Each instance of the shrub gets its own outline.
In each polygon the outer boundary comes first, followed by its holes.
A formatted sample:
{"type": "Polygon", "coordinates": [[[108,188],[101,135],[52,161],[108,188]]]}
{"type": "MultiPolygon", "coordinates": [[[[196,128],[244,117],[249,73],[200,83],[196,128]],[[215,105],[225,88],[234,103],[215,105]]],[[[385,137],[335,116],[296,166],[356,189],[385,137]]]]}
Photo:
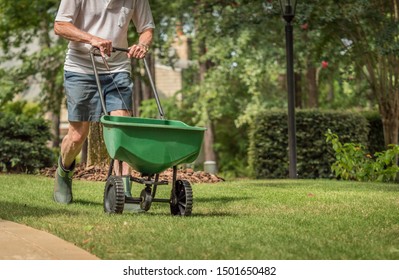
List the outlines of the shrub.
{"type": "Polygon", "coordinates": [[[51,139],[51,135],[48,123],[44,119],[27,115],[18,115],[5,110],[0,113],[0,172],[2,168],[5,172],[20,172],[33,173],[39,169],[47,166],[51,166],[54,160],[51,150],[46,146],[46,142],[51,139]]]}
{"type": "Polygon", "coordinates": [[[399,145],[390,145],[389,149],[382,152],[376,152],[373,157],[362,144],[347,143],[343,144],[339,141],[339,137],[329,130],[326,134],[326,142],[331,144],[334,151],[336,160],[331,167],[336,176],[345,180],[370,181],[377,181],[384,182],[395,181],[399,168],[396,162],[399,154],[399,145]]]}
{"type": "MultiPolygon", "coordinates": [[[[369,132],[368,124],[366,118],[359,114],[343,112],[327,112],[312,110],[297,110],[296,115],[297,164],[298,178],[328,178],[333,176],[330,166],[334,163],[335,158],[332,150],[325,141],[325,133],[330,129],[342,135],[343,141],[350,142],[357,142],[366,146],[369,132]]],[[[270,112],[264,112],[258,115],[252,124],[250,132],[249,164],[256,178],[284,178],[288,177],[288,117],[286,111],[272,111],[270,112]]]]}

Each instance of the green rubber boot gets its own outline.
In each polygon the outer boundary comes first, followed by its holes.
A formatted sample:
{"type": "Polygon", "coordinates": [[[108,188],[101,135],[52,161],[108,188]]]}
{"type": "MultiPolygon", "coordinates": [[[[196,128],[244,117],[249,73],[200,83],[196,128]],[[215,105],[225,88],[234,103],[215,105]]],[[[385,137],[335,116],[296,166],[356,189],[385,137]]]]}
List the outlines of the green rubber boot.
{"type": "Polygon", "coordinates": [[[73,162],[71,168],[70,166],[70,170],[65,169],[62,164],[61,157],[59,157],[58,163],[58,167],[55,173],[55,183],[53,197],[55,202],[63,204],[67,204],[71,203],[73,199],[72,192],[72,182],[73,170],[75,166],[75,161],[73,162]]]}
{"type": "Polygon", "coordinates": [[[128,197],[132,197],[131,190],[132,184],[130,180],[130,176],[122,176],[123,182],[124,182],[125,190],[125,196],[128,197]]]}
{"type": "MultiPolygon", "coordinates": [[[[125,203],[124,206],[124,212],[137,213],[141,213],[146,211],[142,210],[139,204],[125,203]]],[[[132,186],[132,182],[130,180],[130,176],[122,176],[122,179],[124,183],[125,191],[125,196],[131,198],[132,196],[131,190],[132,186]]]]}

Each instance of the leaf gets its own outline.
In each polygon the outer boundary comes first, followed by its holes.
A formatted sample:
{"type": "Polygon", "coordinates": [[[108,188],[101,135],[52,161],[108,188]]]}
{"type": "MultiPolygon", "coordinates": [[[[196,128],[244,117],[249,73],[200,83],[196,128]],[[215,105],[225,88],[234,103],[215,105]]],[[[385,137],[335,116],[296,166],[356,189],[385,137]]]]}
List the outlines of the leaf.
{"type": "Polygon", "coordinates": [[[94,226],[90,225],[86,225],[83,229],[84,231],[89,232],[93,230],[94,228],[94,226]]]}

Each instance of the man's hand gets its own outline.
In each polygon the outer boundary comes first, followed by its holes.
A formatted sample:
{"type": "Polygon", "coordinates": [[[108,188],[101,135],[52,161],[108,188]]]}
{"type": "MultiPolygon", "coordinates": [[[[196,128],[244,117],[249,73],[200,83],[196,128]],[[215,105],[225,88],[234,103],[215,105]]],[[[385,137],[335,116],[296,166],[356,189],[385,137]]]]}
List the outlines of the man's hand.
{"type": "Polygon", "coordinates": [[[147,45],[138,43],[140,44],[136,44],[130,47],[129,50],[128,54],[127,54],[129,58],[133,58],[140,59],[144,58],[147,53],[149,48],[147,45]]]}
{"type": "Polygon", "coordinates": [[[154,29],[150,28],[145,30],[140,34],[139,39],[139,43],[131,46],[129,51],[128,53],[128,57],[131,58],[141,59],[145,57],[148,51],[152,41],[153,35],[153,30],[154,29]]]}
{"type": "Polygon", "coordinates": [[[110,56],[111,56],[112,48],[112,41],[100,38],[101,37],[94,37],[94,35],[90,43],[93,47],[97,47],[100,51],[102,57],[105,57],[105,55],[110,56]]]}
{"type": "Polygon", "coordinates": [[[102,56],[105,57],[105,55],[111,56],[112,48],[112,41],[103,39],[83,31],[77,28],[76,26],[69,22],[59,22],[55,21],[54,28],[55,34],[65,38],[71,41],[74,41],[89,44],[94,47],[99,48],[102,56]]]}

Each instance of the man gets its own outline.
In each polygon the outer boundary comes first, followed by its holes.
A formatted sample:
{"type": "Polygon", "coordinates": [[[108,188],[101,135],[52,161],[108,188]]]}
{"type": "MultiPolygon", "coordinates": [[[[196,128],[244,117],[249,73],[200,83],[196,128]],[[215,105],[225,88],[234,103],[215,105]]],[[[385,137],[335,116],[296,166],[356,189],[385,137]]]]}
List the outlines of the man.
{"type": "MultiPolygon", "coordinates": [[[[131,116],[133,83],[130,77],[130,58],[144,58],[152,41],[154,24],[152,15],[148,0],[62,0],[55,21],[54,30],[56,34],[69,40],[69,44],[64,67],[64,82],[67,100],[69,129],[61,144],[61,152],[55,177],[54,200],[59,203],[67,204],[72,202],[72,179],[76,156],[79,154],[89,132],[89,125],[91,121],[99,121],[101,114],[101,105],[90,58],[89,52],[92,47],[98,48],[103,58],[107,60],[109,67],[108,71],[100,57],[97,66],[104,93],[107,111],[112,115],[121,116],[131,116]],[[118,52],[112,52],[112,47],[128,48],[128,42],[127,37],[129,24],[132,20],[139,35],[139,42],[131,46],[128,53],[118,52]]],[[[126,178],[130,175],[128,165],[124,164],[121,172],[126,178]]]]}

